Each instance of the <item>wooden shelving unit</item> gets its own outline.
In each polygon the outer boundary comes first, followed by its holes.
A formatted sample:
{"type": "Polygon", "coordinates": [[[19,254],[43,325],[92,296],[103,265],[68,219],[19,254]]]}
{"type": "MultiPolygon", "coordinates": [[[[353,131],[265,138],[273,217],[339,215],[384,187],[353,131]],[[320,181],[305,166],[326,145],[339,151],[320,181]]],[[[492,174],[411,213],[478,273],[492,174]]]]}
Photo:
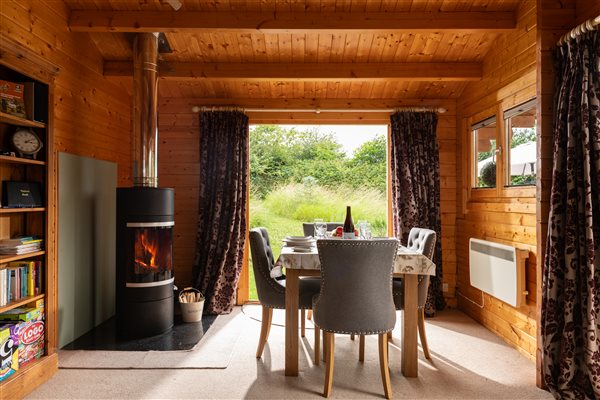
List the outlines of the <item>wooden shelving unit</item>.
{"type": "Polygon", "coordinates": [[[19,213],[38,212],[44,212],[46,209],[42,207],[36,207],[34,208],[0,208],[0,215],[3,214],[19,213]]]}
{"type": "Polygon", "coordinates": [[[14,261],[24,260],[38,256],[44,255],[46,251],[36,251],[38,252],[34,252],[18,255],[0,255],[0,264],[6,263],[14,261]]]}
{"type": "Polygon", "coordinates": [[[41,295],[32,296],[28,296],[17,301],[14,301],[5,306],[0,307],[0,313],[6,312],[7,311],[27,304],[31,302],[37,300],[42,299],[46,296],[43,294],[39,294],[41,295]]]}
{"type": "Polygon", "coordinates": [[[0,60],[0,79],[12,82],[33,82],[44,89],[39,96],[36,88],[33,101],[36,106],[48,107],[48,116],[44,115],[42,119],[48,122],[40,122],[0,112],[0,147],[5,151],[15,151],[7,147],[10,137],[19,127],[29,127],[42,139],[43,145],[35,160],[12,155],[0,155],[0,180],[36,182],[40,184],[44,206],[32,208],[0,208],[0,240],[21,235],[34,235],[44,239],[44,250],[17,255],[0,255],[0,268],[6,268],[9,262],[27,260],[42,261],[42,292],[38,295],[21,298],[0,306],[0,314],[43,298],[45,305],[45,353],[41,358],[25,366],[0,383],[1,398],[22,398],[52,376],[57,371],[58,359],[56,352],[57,324],[57,301],[56,292],[57,286],[55,226],[56,214],[55,170],[52,125],[53,118],[51,106],[52,102],[54,75],[40,70],[40,65],[35,63],[36,57],[26,51],[18,57],[11,56],[9,48],[0,60]]]}
{"type": "Polygon", "coordinates": [[[13,163],[19,164],[40,165],[45,165],[47,164],[43,161],[34,160],[30,159],[22,158],[14,156],[8,156],[0,155],[0,162],[13,163]]]}
{"type": "Polygon", "coordinates": [[[45,128],[47,124],[40,122],[26,119],[6,113],[0,112],[0,122],[2,122],[17,126],[29,127],[38,128],[45,128]]]}

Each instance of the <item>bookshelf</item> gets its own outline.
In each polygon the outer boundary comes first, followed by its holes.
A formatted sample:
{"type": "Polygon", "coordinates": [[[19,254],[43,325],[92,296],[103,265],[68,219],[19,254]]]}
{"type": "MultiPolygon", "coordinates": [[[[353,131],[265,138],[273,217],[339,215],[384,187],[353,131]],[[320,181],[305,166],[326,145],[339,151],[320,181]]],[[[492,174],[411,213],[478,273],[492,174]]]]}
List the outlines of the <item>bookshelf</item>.
{"type": "MultiPolygon", "coordinates": [[[[34,301],[44,299],[45,311],[44,355],[37,360],[18,370],[0,383],[0,392],[3,398],[22,398],[53,375],[57,371],[58,359],[56,352],[57,322],[57,291],[56,244],[55,236],[56,228],[56,191],[52,124],[53,120],[52,103],[54,76],[57,70],[43,72],[36,60],[40,57],[23,50],[25,57],[13,57],[10,50],[4,49],[8,52],[0,58],[0,80],[22,83],[27,82],[34,90],[26,91],[25,95],[34,94],[33,98],[26,99],[35,108],[27,107],[27,119],[0,111],[0,149],[4,151],[0,157],[0,181],[13,181],[36,182],[40,184],[42,201],[42,207],[26,208],[7,208],[4,200],[0,208],[0,239],[7,239],[18,235],[37,236],[44,239],[43,250],[17,255],[0,255],[0,268],[6,268],[10,261],[41,261],[43,265],[41,294],[24,297],[0,306],[0,315],[18,307],[22,307],[34,301]],[[11,146],[10,138],[17,129],[23,127],[34,131],[44,144],[34,159],[21,157],[11,146]],[[16,154],[6,154],[12,151],[16,154]]],[[[5,190],[0,185],[0,191],[5,190]]]]}

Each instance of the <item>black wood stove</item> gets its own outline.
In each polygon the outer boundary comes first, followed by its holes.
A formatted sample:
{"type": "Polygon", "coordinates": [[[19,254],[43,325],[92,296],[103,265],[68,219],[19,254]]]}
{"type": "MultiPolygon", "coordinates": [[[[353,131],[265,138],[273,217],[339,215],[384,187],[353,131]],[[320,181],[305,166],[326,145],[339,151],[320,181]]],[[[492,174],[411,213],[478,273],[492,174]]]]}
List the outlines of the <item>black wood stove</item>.
{"type": "Polygon", "coordinates": [[[173,270],[174,190],[170,189],[145,187],[117,188],[117,277],[116,303],[117,315],[117,327],[121,336],[132,337],[145,337],[162,333],[172,328],[174,311],[173,286],[174,279],[173,270]]]}
{"type": "Polygon", "coordinates": [[[121,337],[138,338],[160,334],[172,328],[174,320],[173,230],[174,224],[174,189],[158,188],[157,165],[158,131],[157,102],[157,84],[158,34],[140,33],[134,37],[133,54],[134,75],[132,123],[132,164],[133,187],[117,188],[116,279],[116,302],[117,332],[121,337]]]}

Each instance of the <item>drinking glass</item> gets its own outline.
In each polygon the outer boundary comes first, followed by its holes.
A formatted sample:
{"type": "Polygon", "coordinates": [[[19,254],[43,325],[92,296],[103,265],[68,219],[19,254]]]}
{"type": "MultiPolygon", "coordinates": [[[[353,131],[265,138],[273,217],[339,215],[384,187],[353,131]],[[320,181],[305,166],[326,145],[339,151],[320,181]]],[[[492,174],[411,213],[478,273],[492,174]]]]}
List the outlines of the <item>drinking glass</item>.
{"type": "Polygon", "coordinates": [[[315,238],[325,238],[326,236],[327,224],[322,220],[324,219],[315,219],[314,222],[314,234],[315,238]]]}
{"type": "Polygon", "coordinates": [[[367,225],[367,221],[365,220],[359,220],[357,223],[358,230],[360,239],[365,239],[364,234],[364,228],[366,223],[367,225]]]}
{"type": "Polygon", "coordinates": [[[365,239],[371,239],[372,237],[371,225],[367,222],[365,222],[362,226],[363,232],[362,237],[365,239]]]}

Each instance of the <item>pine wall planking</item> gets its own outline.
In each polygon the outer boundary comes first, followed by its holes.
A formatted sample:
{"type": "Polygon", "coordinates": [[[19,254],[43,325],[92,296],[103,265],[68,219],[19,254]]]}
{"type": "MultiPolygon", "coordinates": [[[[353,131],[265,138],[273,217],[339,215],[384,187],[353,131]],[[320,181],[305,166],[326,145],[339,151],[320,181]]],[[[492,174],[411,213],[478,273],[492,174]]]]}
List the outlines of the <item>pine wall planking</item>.
{"type": "Polygon", "coordinates": [[[160,187],[170,187],[175,189],[175,210],[174,247],[173,251],[174,257],[175,284],[181,288],[192,285],[192,269],[194,261],[197,224],[198,216],[198,190],[200,179],[199,154],[199,114],[191,112],[191,107],[181,107],[180,112],[160,112],[161,108],[166,102],[163,97],[159,101],[159,144],[158,149],[159,159],[158,172],[160,187]]]}
{"type": "Polygon", "coordinates": [[[576,0],[576,24],[580,24],[590,19],[600,16],[600,0],[576,0]]]}
{"type": "Polygon", "coordinates": [[[457,165],[458,196],[456,238],[457,276],[457,299],[459,308],[510,343],[531,359],[536,356],[536,289],[537,281],[536,274],[537,250],[535,189],[506,191],[494,191],[487,197],[469,194],[470,181],[467,161],[470,157],[469,140],[470,130],[468,118],[483,119],[500,109],[507,109],[536,96],[536,0],[525,0],[517,12],[518,26],[515,32],[498,38],[484,60],[482,81],[469,84],[457,102],[458,148],[457,155],[461,161],[457,165]],[[526,265],[527,305],[517,309],[470,286],[468,242],[471,237],[498,242],[529,250],[529,258],[526,265]]]}
{"type": "Polygon", "coordinates": [[[70,33],[67,27],[69,9],[61,2],[46,0],[25,0],[23,1],[2,1],[0,8],[0,35],[9,37],[55,64],[61,69],[55,80],[54,101],[54,152],[64,152],[118,163],[118,186],[126,186],[131,184],[130,119],[131,99],[125,88],[102,76],[103,60],[87,33],[70,33]]]}

